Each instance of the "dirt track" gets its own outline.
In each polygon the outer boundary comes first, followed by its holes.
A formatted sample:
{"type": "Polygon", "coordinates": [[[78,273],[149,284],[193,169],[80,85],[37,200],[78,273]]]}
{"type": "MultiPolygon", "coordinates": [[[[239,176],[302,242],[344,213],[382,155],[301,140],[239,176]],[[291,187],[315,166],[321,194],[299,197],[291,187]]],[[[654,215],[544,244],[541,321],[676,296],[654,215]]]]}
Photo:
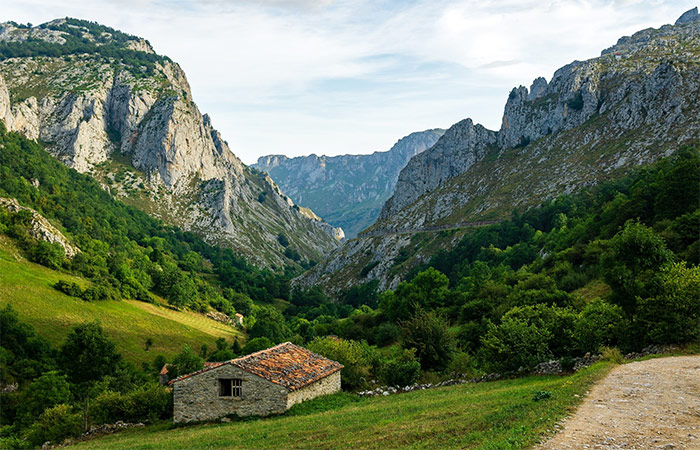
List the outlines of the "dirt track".
{"type": "Polygon", "coordinates": [[[536,449],[540,450],[589,449],[637,449],[641,450],[666,449],[700,449],[700,356],[685,356],[655,359],[627,364],[617,367],[601,382],[593,388],[575,414],[562,423],[564,429],[536,449]]]}

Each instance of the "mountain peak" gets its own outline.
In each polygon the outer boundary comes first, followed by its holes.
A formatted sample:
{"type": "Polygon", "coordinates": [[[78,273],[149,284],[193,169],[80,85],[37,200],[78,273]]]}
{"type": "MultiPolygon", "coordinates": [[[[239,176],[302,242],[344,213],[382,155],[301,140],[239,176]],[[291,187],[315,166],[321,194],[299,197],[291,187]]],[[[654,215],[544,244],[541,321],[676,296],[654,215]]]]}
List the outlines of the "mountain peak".
{"type": "Polygon", "coordinates": [[[697,21],[700,21],[700,16],[697,6],[687,11],[680,16],[674,24],[677,25],[689,23],[697,21]]]}

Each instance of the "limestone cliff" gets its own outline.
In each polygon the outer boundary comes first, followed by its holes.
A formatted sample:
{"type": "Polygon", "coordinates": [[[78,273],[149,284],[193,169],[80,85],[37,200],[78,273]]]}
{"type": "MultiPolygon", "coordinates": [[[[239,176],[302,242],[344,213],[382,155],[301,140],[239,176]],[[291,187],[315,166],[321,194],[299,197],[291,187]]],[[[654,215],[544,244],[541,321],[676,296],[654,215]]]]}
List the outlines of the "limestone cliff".
{"type": "Polygon", "coordinates": [[[202,115],[193,101],[189,85],[182,69],[166,57],[156,55],[147,41],[93,23],[62,18],[34,28],[19,27],[11,23],[0,24],[0,118],[8,128],[44,142],[51,153],[68,166],[100,179],[112,194],[169,222],[201,234],[209,241],[234,247],[244,253],[254,262],[265,265],[290,263],[276,237],[285,232],[292,245],[305,259],[316,259],[339,245],[338,232],[317,218],[311,218],[290,201],[270,179],[246,167],[234,154],[212,125],[208,116],[202,115]],[[50,52],[33,44],[37,39],[49,43],[50,52]]]}
{"type": "Polygon", "coordinates": [[[280,155],[261,156],[253,167],[268,173],[296,203],[310,207],[328,221],[342,228],[350,239],[374,222],[383,204],[393,192],[400,171],[412,157],[431,147],[443,134],[445,130],[435,129],[411,134],[400,139],[389,151],[377,152],[367,155],[318,156],[314,155],[291,158],[280,155]]]}
{"type": "Polygon", "coordinates": [[[682,146],[700,142],[700,21],[692,9],[676,24],[641,31],[629,37],[624,37],[598,57],[587,61],[576,61],[556,71],[550,82],[538,77],[529,90],[522,86],[512,90],[506,102],[501,128],[497,132],[475,125],[468,119],[455,125],[430,149],[413,158],[401,172],[394,194],[386,203],[378,221],[358,238],[331,254],[327,260],[296,281],[301,285],[322,284],[330,292],[341,290],[355,284],[377,279],[381,289],[394,287],[410,267],[427,260],[436,250],[452,246],[473,222],[498,220],[508,216],[514,208],[522,210],[549,198],[609,179],[613,179],[672,152],[682,146]]]}

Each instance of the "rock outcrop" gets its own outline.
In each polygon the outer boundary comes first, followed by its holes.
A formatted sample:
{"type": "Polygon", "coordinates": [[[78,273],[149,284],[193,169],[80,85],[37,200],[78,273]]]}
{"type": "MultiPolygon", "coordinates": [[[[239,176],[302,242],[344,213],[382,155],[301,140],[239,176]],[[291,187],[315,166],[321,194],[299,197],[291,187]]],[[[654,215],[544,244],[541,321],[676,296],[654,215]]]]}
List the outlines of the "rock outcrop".
{"type": "Polygon", "coordinates": [[[280,155],[261,156],[253,167],[268,173],[295,202],[313,209],[328,221],[342,228],[349,238],[355,237],[357,233],[375,221],[383,204],[390,196],[394,190],[400,171],[412,157],[431,147],[443,134],[445,130],[435,129],[413,133],[400,139],[388,152],[377,152],[367,155],[318,156],[314,155],[290,158],[280,155]]]}
{"type": "Polygon", "coordinates": [[[691,11],[678,25],[644,30],[621,39],[599,57],[586,61],[576,61],[556,71],[551,80],[535,79],[530,90],[522,86],[512,90],[506,102],[501,129],[497,133],[475,125],[468,119],[455,125],[430,149],[413,158],[400,173],[395,192],[385,205],[378,221],[365,232],[333,253],[322,263],[296,281],[299,285],[321,284],[331,294],[361,283],[378,279],[380,289],[394,288],[411,267],[427,261],[438,249],[453,246],[466,231],[460,224],[482,221],[493,221],[508,217],[515,207],[520,210],[535,206],[544,200],[623,175],[672,152],[684,145],[700,141],[700,27],[691,11]]]}
{"type": "MultiPolygon", "coordinates": [[[[198,233],[211,242],[234,247],[255,262],[263,265],[290,263],[276,237],[284,231],[294,248],[306,259],[316,259],[339,245],[338,231],[317,218],[310,218],[291,202],[269,178],[253,172],[234,155],[206,115],[202,115],[195,104],[185,74],[177,64],[164,57],[158,57],[144,39],[123,36],[124,56],[107,57],[92,53],[71,53],[58,57],[35,54],[10,58],[3,56],[0,62],[0,117],[8,129],[47,143],[47,149],[66,165],[100,179],[112,194],[169,222],[198,233]],[[134,54],[142,56],[133,62],[134,54]]],[[[77,33],[98,45],[107,45],[118,32],[99,26],[81,28],[78,21],[57,20],[34,28],[18,28],[10,23],[0,24],[0,39],[21,43],[29,37],[47,40],[60,48],[61,42],[77,33]]]]}
{"type": "Polygon", "coordinates": [[[4,209],[12,213],[17,213],[21,211],[27,211],[31,216],[29,233],[33,238],[51,243],[58,243],[63,249],[67,258],[72,258],[81,251],[77,247],[73,246],[67,238],[43,216],[33,209],[22,206],[14,199],[0,197],[0,208],[4,209]]]}

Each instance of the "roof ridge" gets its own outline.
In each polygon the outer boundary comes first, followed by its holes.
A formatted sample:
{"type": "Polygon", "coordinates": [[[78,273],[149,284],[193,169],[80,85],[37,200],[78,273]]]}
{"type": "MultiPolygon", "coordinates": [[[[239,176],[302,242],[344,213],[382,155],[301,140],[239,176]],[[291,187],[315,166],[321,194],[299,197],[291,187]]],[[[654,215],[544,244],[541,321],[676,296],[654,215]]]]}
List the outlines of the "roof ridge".
{"type": "Polygon", "coordinates": [[[287,344],[294,345],[289,341],[282,343],[276,345],[272,347],[261,350],[236,358],[226,361],[231,363],[249,358],[256,355],[266,352],[272,351],[272,350],[285,345],[287,344]]]}

